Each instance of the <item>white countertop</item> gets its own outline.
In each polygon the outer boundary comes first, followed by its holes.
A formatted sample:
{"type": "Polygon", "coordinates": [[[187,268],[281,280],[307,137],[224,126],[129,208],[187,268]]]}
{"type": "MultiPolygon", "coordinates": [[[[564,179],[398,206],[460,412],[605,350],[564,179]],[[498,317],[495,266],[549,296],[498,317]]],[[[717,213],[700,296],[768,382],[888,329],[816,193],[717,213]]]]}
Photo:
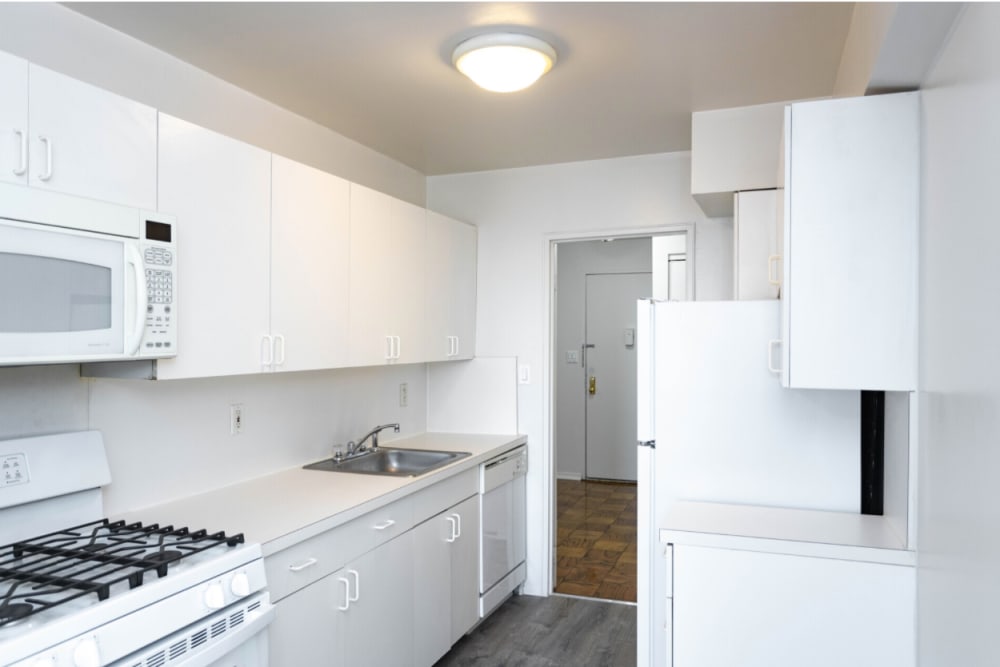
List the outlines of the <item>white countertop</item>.
{"type": "Polygon", "coordinates": [[[904,565],[915,565],[915,552],[906,548],[906,541],[894,532],[889,522],[882,517],[850,513],[699,502],[679,501],[671,505],[666,513],[659,537],[661,542],[841,559],[904,565]]]}
{"type": "Polygon", "coordinates": [[[260,543],[265,557],[414,492],[474,467],[494,456],[526,442],[526,435],[445,434],[427,433],[421,435],[384,442],[385,446],[405,448],[471,452],[470,456],[418,477],[400,477],[306,470],[300,466],[179,500],[126,513],[121,519],[204,528],[208,530],[244,534],[247,542],[260,543]]]}

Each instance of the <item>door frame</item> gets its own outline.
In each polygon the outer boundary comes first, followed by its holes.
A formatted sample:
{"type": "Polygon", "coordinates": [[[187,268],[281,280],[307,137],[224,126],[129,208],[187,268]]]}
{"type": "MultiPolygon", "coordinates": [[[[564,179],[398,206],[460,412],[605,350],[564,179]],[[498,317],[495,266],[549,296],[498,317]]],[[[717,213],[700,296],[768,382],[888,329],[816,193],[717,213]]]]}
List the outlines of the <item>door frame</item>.
{"type": "Polygon", "coordinates": [[[556,564],[556,520],[555,409],[555,357],[553,350],[555,345],[556,299],[555,295],[557,262],[556,248],[559,243],[608,239],[652,237],[680,233],[686,233],[687,275],[688,300],[694,300],[696,295],[695,275],[696,223],[690,222],[642,228],[638,227],[570,232],[550,233],[543,235],[542,255],[545,288],[543,306],[544,327],[547,333],[543,342],[543,373],[542,384],[545,394],[542,415],[543,432],[547,440],[545,458],[541,461],[543,486],[542,497],[547,499],[548,506],[544,515],[544,551],[547,555],[542,568],[542,585],[545,597],[553,594],[556,564]]]}

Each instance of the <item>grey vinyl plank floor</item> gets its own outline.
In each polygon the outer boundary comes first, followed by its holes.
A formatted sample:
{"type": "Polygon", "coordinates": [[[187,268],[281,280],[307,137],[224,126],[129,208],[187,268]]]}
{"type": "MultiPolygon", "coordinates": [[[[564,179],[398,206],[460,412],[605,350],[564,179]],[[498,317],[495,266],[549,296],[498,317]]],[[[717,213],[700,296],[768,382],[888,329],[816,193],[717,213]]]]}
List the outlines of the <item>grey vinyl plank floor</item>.
{"type": "Polygon", "coordinates": [[[522,595],[512,597],[468,635],[463,638],[434,667],[569,667],[633,667],[636,663],[636,610],[634,606],[605,601],[557,596],[539,597],[522,595]]]}

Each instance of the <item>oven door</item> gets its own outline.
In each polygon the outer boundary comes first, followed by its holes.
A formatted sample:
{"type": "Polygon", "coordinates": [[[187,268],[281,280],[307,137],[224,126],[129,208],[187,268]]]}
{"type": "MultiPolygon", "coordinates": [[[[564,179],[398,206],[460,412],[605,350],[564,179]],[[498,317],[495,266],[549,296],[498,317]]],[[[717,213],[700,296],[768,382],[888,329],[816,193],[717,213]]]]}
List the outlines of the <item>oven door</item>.
{"type": "Polygon", "coordinates": [[[130,349],[141,334],[142,321],[138,303],[146,288],[139,281],[144,280],[137,242],[131,239],[0,219],[0,301],[4,306],[0,311],[0,365],[67,362],[118,358],[135,353],[130,349]]]}

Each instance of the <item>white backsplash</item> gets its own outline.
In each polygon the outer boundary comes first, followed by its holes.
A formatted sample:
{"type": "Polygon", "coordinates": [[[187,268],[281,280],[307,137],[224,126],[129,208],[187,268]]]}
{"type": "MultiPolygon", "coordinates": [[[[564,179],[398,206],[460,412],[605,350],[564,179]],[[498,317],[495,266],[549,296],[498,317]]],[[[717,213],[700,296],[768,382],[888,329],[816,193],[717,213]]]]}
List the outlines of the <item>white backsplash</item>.
{"type": "MultiPolygon", "coordinates": [[[[103,431],[113,482],[104,489],[105,510],[108,516],[223,486],[329,456],[333,444],[357,438],[377,423],[400,422],[402,432],[385,436],[403,437],[426,431],[426,364],[176,381],[83,380],[76,365],[0,369],[0,439],[75,430],[96,429],[103,431]],[[243,404],[244,426],[241,435],[230,436],[229,405],[243,404]],[[399,383],[408,383],[408,406],[399,408],[399,383]]],[[[228,531],[235,527],[205,527],[228,531]]]]}

